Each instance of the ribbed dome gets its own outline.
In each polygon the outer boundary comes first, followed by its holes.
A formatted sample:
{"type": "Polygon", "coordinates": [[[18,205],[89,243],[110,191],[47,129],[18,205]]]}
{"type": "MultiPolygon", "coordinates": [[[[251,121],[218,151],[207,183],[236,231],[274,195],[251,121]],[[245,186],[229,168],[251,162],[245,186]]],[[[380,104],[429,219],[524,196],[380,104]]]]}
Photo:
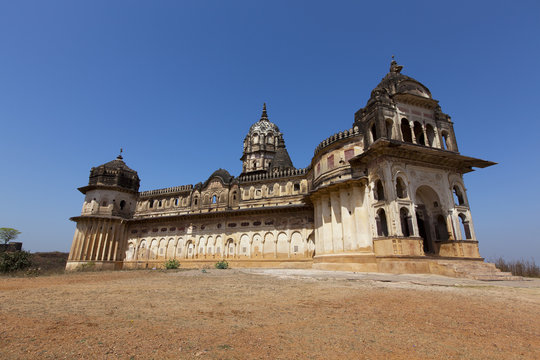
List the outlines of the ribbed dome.
{"type": "Polygon", "coordinates": [[[398,94],[409,94],[426,98],[431,99],[432,96],[428,88],[416,80],[401,73],[403,66],[397,64],[396,60],[392,60],[389,72],[374,89],[371,94],[371,97],[368,103],[377,97],[384,96],[392,96],[398,94]]]}
{"type": "Polygon", "coordinates": [[[263,111],[260,120],[253,124],[250,128],[248,135],[251,135],[255,133],[262,134],[266,134],[270,132],[279,133],[280,131],[278,127],[273,123],[269,121],[267,114],[266,108],[266,104],[264,104],[263,107],[263,111]]]}
{"type": "Polygon", "coordinates": [[[137,172],[130,168],[125,164],[121,155],[119,155],[116,159],[91,169],[89,180],[89,185],[95,185],[116,186],[130,190],[138,191],[140,182],[137,172]]]}
{"type": "Polygon", "coordinates": [[[221,178],[224,184],[225,183],[229,183],[230,181],[233,177],[227,170],[221,168],[212,173],[212,174],[208,179],[207,181],[215,177],[221,178]]]}

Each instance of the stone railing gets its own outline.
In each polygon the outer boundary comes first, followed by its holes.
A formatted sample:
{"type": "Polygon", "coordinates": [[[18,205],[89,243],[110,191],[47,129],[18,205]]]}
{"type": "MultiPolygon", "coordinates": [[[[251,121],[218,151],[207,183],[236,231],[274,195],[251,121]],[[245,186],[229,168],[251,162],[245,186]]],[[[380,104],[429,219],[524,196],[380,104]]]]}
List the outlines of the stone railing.
{"type": "Polygon", "coordinates": [[[145,191],[139,193],[140,197],[144,197],[151,196],[166,194],[180,192],[186,191],[190,191],[193,189],[193,185],[183,185],[181,186],[172,187],[161,189],[160,189],[145,191]]]}
{"type": "Polygon", "coordinates": [[[354,127],[354,128],[347,130],[342,131],[331,136],[321,142],[316,148],[313,155],[317,155],[321,150],[330,145],[340,140],[350,138],[360,134],[360,133],[357,127],[354,127]]]}
{"type": "Polygon", "coordinates": [[[269,173],[258,174],[252,175],[245,175],[238,178],[240,182],[247,182],[264,180],[269,179],[289,177],[298,176],[303,176],[308,172],[308,168],[304,168],[302,169],[293,169],[285,170],[269,173]]]}

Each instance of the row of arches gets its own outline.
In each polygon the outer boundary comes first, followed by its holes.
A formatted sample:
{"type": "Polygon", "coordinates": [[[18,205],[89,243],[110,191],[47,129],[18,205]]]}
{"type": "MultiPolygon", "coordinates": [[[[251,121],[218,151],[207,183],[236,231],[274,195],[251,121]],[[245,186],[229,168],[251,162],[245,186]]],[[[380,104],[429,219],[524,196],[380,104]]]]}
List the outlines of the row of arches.
{"type": "MultiPolygon", "coordinates": [[[[385,119],[383,131],[384,130],[388,139],[394,139],[406,142],[425,146],[441,148],[441,149],[455,151],[455,147],[448,130],[444,130],[440,131],[440,139],[438,138],[436,129],[429,123],[424,125],[417,121],[410,121],[406,118],[402,118],[399,124],[399,128],[400,134],[398,135],[395,130],[393,119],[385,119]]],[[[376,122],[374,121],[369,128],[369,133],[371,142],[374,142],[382,136],[376,122]]]]}
{"type": "Polygon", "coordinates": [[[389,227],[389,220],[385,208],[379,208],[376,212],[375,219],[377,236],[382,237],[386,237],[391,235],[408,237],[413,236],[423,238],[424,253],[436,254],[438,250],[437,243],[447,241],[452,237],[461,240],[472,240],[473,236],[470,226],[470,220],[466,211],[461,211],[455,212],[460,229],[454,234],[452,222],[452,215],[441,208],[439,196],[430,186],[422,185],[416,190],[416,202],[414,206],[414,211],[415,215],[411,215],[411,209],[407,206],[400,206],[398,216],[399,222],[394,234],[390,234],[389,227]],[[397,229],[402,233],[400,234],[397,229]]]}
{"type": "MultiPolygon", "coordinates": [[[[466,206],[467,204],[465,197],[465,193],[460,185],[454,184],[452,188],[452,192],[453,196],[454,204],[460,206],[466,206]]],[[[395,184],[395,192],[398,199],[404,199],[408,198],[408,194],[407,187],[406,183],[401,176],[397,176],[395,184]]],[[[378,179],[375,183],[373,190],[373,196],[376,201],[382,201],[387,200],[384,187],[382,180],[378,179]]]]}
{"type": "Polygon", "coordinates": [[[273,232],[249,234],[243,234],[238,237],[224,237],[220,235],[186,239],[180,238],[142,239],[137,245],[137,241],[130,241],[126,253],[126,261],[145,261],[175,259],[275,259],[308,258],[313,256],[315,247],[313,237],[307,239],[298,231],[294,231],[290,235],[286,232],[273,233],[273,232]]]}

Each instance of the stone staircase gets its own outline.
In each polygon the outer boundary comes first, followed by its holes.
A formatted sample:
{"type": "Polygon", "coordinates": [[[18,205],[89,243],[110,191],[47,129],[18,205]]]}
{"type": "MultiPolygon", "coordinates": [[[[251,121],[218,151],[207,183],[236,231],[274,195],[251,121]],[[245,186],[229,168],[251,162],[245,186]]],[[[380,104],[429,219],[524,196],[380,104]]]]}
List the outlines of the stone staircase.
{"type": "Polygon", "coordinates": [[[514,276],[509,272],[503,272],[496,267],[495,264],[477,260],[445,260],[441,259],[436,261],[436,265],[433,270],[440,273],[442,275],[448,275],[460,278],[466,278],[485,281],[522,280],[526,280],[520,276],[514,276]]]}

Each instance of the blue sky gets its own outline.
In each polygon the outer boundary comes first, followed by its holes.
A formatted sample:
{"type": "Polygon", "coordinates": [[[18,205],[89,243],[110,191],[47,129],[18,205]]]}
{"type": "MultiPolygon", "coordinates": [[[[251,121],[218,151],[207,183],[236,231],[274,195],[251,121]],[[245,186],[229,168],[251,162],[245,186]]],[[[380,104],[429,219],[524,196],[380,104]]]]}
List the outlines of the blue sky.
{"type": "Polygon", "coordinates": [[[267,102],[269,118],[283,131],[287,148],[296,167],[307,167],[317,143],[334,133],[351,127],[354,112],[364,106],[373,88],[387,72],[392,53],[404,68],[403,72],[425,84],[453,120],[461,154],[498,162],[496,166],[465,175],[465,182],[483,257],[532,258],[540,262],[539,209],[539,115],[540,3],[536,1],[435,2],[395,1],[373,2],[345,1],[34,1],[0,1],[0,227],[19,228],[25,248],[32,251],[69,251],[75,226],[68,218],[79,214],[84,196],[75,189],[87,183],[90,168],[115,158],[122,146],[126,163],[140,174],[141,191],[204,181],[216,168],[227,168],[234,176],[241,172],[242,141],[252,123],[259,119],[263,101],[267,102]]]}

